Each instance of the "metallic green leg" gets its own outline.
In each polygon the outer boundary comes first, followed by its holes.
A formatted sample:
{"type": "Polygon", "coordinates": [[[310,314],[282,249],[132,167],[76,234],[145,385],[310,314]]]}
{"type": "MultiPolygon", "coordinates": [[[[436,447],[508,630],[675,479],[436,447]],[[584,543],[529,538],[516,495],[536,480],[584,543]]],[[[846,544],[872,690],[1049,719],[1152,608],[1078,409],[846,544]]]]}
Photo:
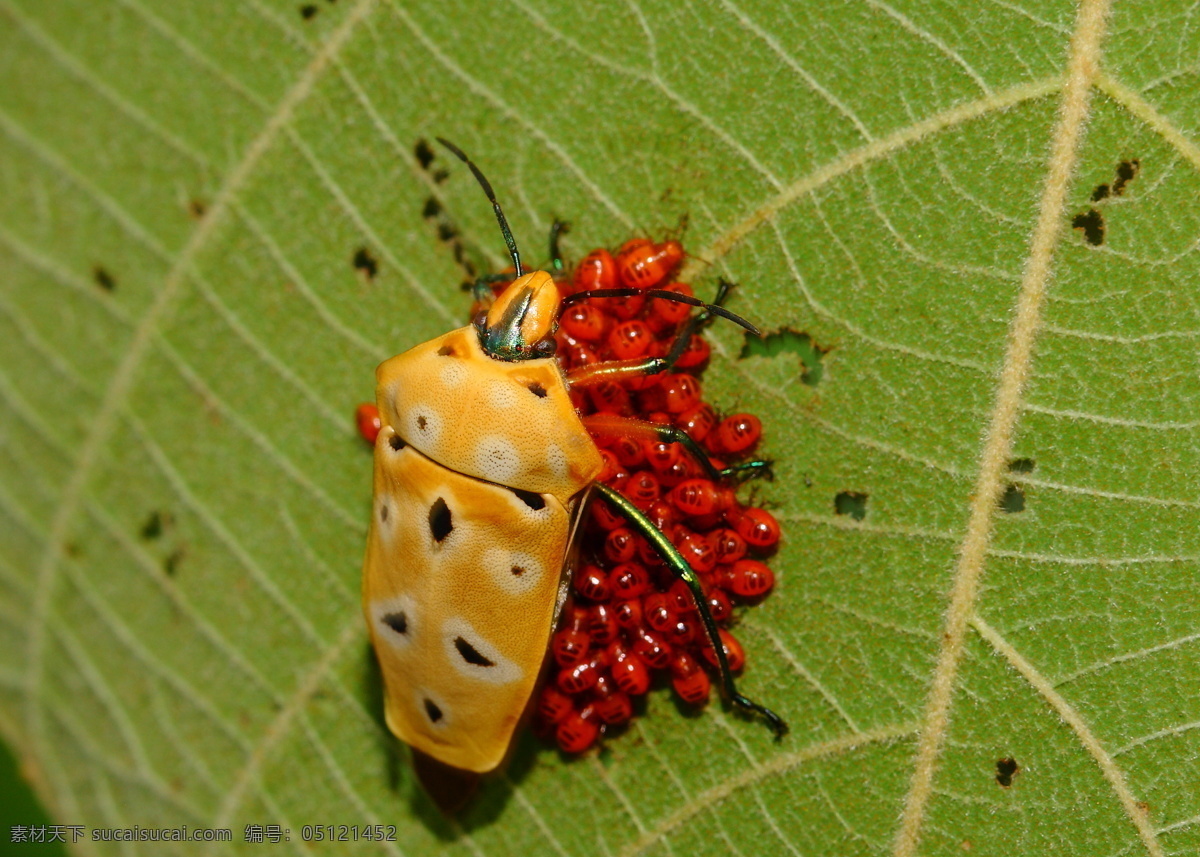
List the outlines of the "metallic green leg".
{"type": "Polygon", "coordinates": [[[555,219],[551,226],[549,244],[550,258],[550,262],[552,270],[555,275],[561,274],[565,269],[559,244],[561,236],[565,234],[569,231],[569,224],[555,219]]]}
{"type": "Polygon", "coordinates": [[[504,282],[514,280],[516,276],[509,274],[485,274],[477,277],[472,286],[472,295],[475,300],[489,305],[495,298],[491,285],[498,282],[504,282]]]}
{"type": "Polygon", "coordinates": [[[718,472],[722,479],[729,478],[741,480],[758,477],[762,477],[771,480],[775,477],[772,470],[773,462],[766,460],[754,460],[727,467],[718,472]]]}
{"type": "Polygon", "coordinates": [[[733,680],[715,622],[709,610],[698,577],[672,543],[632,502],[615,490],[600,483],[595,483],[594,488],[603,499],[614,507],[652,545],[675,575],[687,585],[693,596],[707,636],[717,656],[721,681],[727,695],[733,704],[741,708],[758,714],[765,718],[778,739],[789,731],[786,722],[771,710],[738,693],[733,680]]]}

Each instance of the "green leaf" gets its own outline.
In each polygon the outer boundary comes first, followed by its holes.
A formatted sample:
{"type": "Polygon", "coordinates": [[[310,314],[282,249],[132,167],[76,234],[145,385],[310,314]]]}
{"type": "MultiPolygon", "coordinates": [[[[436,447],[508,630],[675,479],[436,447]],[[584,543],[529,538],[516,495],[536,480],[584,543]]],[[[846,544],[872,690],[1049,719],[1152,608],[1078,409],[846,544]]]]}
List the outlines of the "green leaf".
{"type": "MultiPolygon", "coordinates": [[[[955,3],[951,2],[554,4],[545,0],[411,4],[392,0],[0,2],[0,726],[57,821],[89,827],[230,827],[236,844],[180,844],[154,853],[261,853],[242,839],[246,824],[281,825],[291,836],[279,853],[334,850],[302,841],[305,825],[395,824],[396,843],[343,843],[336,853],[609,854],[1186,854],[1200,849],[1200,607],[1195,592],[1200,420],[1197,171],[1200,166],[1196,11],[1186,3],[955,3]],[[751,354],[732,326],[716,327],[706,394],[724,410],[760,413],[778,479],[756,490],[786,525],[775,595],[740,619],[749,661],[742,688],[785,714],[793,730],[783,742],[716,702],[693,716],[656,691],[637,725],[591,757],[569,762],[526,736],[510,766],[458,821],[441,818],[416,786],[403,749],[387,734],[357,597],[372,467],[351,422],[379,360],[462,322],[462,268],[425,207],[435,197],[475,261],[498,267],[505,259],[491,213],[465,169],[440,153],[444,182],[420,166],[413,147],[440,134],[456,141],[486,169],[532,262],[555,216],[570,220],[569,255],[686,225],[687,274],[703,295],[721,274],[741,283],[731,306],[777,335],[778,347],[751,354]]],[[[86,842],[78,853],[126,853],[122,843],[86,842]]]]}

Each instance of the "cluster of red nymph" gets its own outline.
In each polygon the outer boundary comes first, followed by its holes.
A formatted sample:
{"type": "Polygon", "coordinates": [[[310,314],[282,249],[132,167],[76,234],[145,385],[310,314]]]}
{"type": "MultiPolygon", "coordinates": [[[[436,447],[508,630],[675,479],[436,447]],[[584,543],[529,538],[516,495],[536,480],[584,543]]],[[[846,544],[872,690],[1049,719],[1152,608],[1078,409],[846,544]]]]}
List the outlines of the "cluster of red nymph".
{"type": "MultiPolygon", "coordinates": [[[[717,662],[688,587],[675,578],[654,549],[602,500],[594,501],[585,522],[570,600],[552,642],[549,675],[536,702],[534,728],[568,753],[580,753],[593,745],[604,731],[627,723],[635,714],[634,699],[647,693],[659,675],[668,676],[677,695],[693,706],[707,702],[717,662]]],[[[731,621],[733,604],[758,602],[772,589],[775,577],[761,558],[775,550],[781,531],[769,512],[739,503],[731,480],[711,481],[690,453],[677,444],[617,435],[596,437],[605,465],[598,480],[624,494],[666,534],[698,575],[714,619],[723,626],[731,621]]],[[[703,447],[717,470],[746,458],[760,440],[761,424],[755,416],[741,412],[722,418],[703,399],[698,375],[709,360],[710,346],[696,329],[671,371],[589,385],[571,391],[580,414],[608,413],[681,428],[703,447]]],[[[688,305],[641,295],[588,298],[566,306],[558,330],[558,357],[565,370],[600,362],[666,356],[694,312],[688,305]]],[[[671,280],[684,255],[678,241],[655,243],[645,238],[628,241],[614,256],[602,248],[589,254],[576,266],[569,282],[559,283],[564,295],[599,289],[662,290],[692,296],[690,286],[671,280]]],[[[724,626],[720,634],[731,671],[738,672],[745,663],[743,648],[724,626]]]]}

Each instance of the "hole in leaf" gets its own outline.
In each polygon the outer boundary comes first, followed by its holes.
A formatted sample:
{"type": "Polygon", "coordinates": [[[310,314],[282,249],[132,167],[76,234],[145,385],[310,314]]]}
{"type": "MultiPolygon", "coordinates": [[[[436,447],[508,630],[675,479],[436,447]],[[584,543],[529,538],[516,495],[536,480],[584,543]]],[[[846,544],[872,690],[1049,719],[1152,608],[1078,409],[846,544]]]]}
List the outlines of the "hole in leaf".
{"type": "Polygon", "coordinates": [[[433,171],[432,176],[435,183],[443,183],[449,176],[449,171],[445,169],[438,169],[433,171]]]}
{"type": "Polygon", "coordinates": [[[786,354],[793,354],[799,357],[801,364],[801,379],[804,384],[817,387],[823,375],[823,357],[830,349],[818,346],[807,333],[799,332],[785,328],[758,338],[747,333],[744,338],[744,344],[738,358],[742,359],[751,356],[775,357],[786,354]]]}
{"type": "Polygon", "coordinates": [[[1008,466],[1008,470],[1012,473],[1020,473],[1025,474],[1032,473],[1035,467],[1035,461],[1030,458],[1018,458],[1010,460],[1008,466]]]}
{"type": "Polygon", "coordinates": [[[300,15],[306,20],[310,20],[318,13],[318,6],[311,4],[307,4],[300,7],[300,15]]]}
{"type": "Polygon", "coordinates": [[[444,242],[449,242],[458,237],[459,233],[454,227],[447,223],[439,223],[437,231],[438,239],[444,242]]]}
{"type": "Polygon", "coordinates": [[[867,512],[868,495],[864,493],[845,491],[837,494],[835,498],[835,512],[839,515],[847,515],[857,521],[863,520],[867,512]]]}
{"type": "Polygon", "coordinates": [[[179,548],[168,555],[163,561],[162,565],[164,573],[169,577],[173,577],[177,575],[181,562],[185,555],[184,548],[179,548]]]}
{"type": "Polygon", "coordinates": [[[92,273],[94,280],[99,287],[105,291],[110,293],[115,291],[116,285],[115,280],[109,272],[101,266],[97,265],[93,267],[92,273]]]}
{"type": "Polygon", "coordinates": [[[1072,226],[1083,233],[1085,240],[1093,246],[1101,246],[1104,242],[1105,224],[1103,216],[1096,208],[1090,208],[1087,213],[1076,215],[1072,221],[1072,226]]]}
{"type": "Polygon", "coordinates": [[[1116,172],[1117,176],[1112,186],[1112,192],[1114,196],[1122,196],[1128,184],[1134,180],[1140,171],[1140,160],[1134,158],[1122,161],[1118,164],[1116,172]]]}
{"type": "Polygon", "coordinates": [[[1020,513],[1025,510],[1025,497],[1023,489],[1019,485],[1010,484],[1006,488],[999,502],[999,507],[1002,512],[1013,514],[1020,513]]]}
{"type": "Polygon", "coordinates": [[[357,270],[369,281],[374,279],[378,271],[378,262],[366,247],[362,247],[357,250],[353,257],[353,266],[357,270]]]}
{"type": "Polygon", "coordinates": [[[1009,788],[1012,784],[1013,778],[1019,771],[1019,766],[1015,759],[1011,758],[1004,758],[996,761],[996,780],[999,785],[1004,788],[1009,788]]]}
{"type": "Polygon", "coordinates": [[[189,202],[187,208],[189,216],[196,220],[202,219],[207,211],[207,206],[206,202],[198,198],[192,198],[189,202]]]}
{"type": "Polygon", "coordinates": [[[432,219],[438,217],[443,211],[441,204],[436,198],[431,196],[425,202],[422,211],[422,217],[425,219],[432,219]]]}
{"type": "Polygon", "coordinates": [[[1092,202],[1098,202],[1105,199],[1109,196],[1110,189],[1108,184],[1099,184],[1094,190],[1090,198],[1092,202]]]}
{"type": "Polygon", "coordinates": [[[422,138],[417,141],[414,147],[414,154],[418,161],[422,169],[428,170],[435,157],[435,153],[428,141],[422,138]]]}
{"type": "Polygon", "coordinates": [[[169,512],[162,512],[155,510],[149,516],[141,528],[140,533],[141,538],[148,541],[155,540],[161,537],[166,529],[172,522],[172,518],[169,512]]]}

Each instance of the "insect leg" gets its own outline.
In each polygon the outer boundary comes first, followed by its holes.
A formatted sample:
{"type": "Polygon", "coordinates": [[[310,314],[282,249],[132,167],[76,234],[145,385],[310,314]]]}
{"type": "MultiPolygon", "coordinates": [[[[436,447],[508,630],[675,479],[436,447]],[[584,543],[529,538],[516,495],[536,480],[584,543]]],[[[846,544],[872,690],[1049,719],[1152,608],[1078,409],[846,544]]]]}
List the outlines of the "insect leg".
{"type": "MultiPolygon", "coordinates": [[[[576,368],[567,373],[568,383],[572,386],[579,386],[606,381],[618,381],[623,379],[666,372],[673,368],[686,349],[692,337],[717,314],[734,319],[757,335],[759,331],[748,322],[723,310],[721,305],[734,285],[728,281],[721,278],[718,285],[718,293],[710,305],[693,298],[687,299],[688,303],[702,307],[702,311],[694,316],[680,329],[666,356],[620,361],[608,361],[576,368]]],[[[583,296],[626,296],[645,295],[651,297],[659,297],[675,293],[631,289],[608,289],[577,293],[564,299],[564,304],[583,296]]],[[[552,231],[552,246],[556,237],[552,231]]],[[[677,300],[683,296],[673,295],[677,300]]]]}
{"type": "Polygon", "coordinates": [[[742,695],[736,689],[716,624],[708,608],[700,582],[696,574],[666,535],[656,528],[651,520],[629,500],[617,491],[601,483],[596,483],[594,487],[598,494],[625,518],[651,544],[674,574],[685,583],[692,595],[709,641],[713,647],[717,659],[721,682],[731,702],[742,709],[756,713],[765,718],[778,739],[789,731],[786,722],[774,712],[742,695]]]}
{"type": "Polygon", "coordinates": [[[515,277],[510,273],[495,273],[479,275],[470,286],[474,300],[481,305],[490,306],[495,299],[495,294],[491,287],[495,283],[512,281],[515,277]]]}
{"type": "MultiPolygon", "coordinates": [[[[565,297],[561,303],[564,308],[572,303],[593,298],[645,296],[702,308],[706,314],[719,316],[737,324],[755,335],[761,336],[761,331],[751,322],[715,303],[709,304],[696,298],[675,292],[659,289],[615,288],[585,290],[565,297]]],[[[732,284],[722,281],[721,287],[727,290],[732,284]]]]}
{"type": "Polygon", "coordinates": [[[575,367],[567,372],[567,380],[570,387],[584,386],[609,381],[616,381],[660,373],[669,368],[665,358],[653,357],[607,361],[575,367]]]}
{"type": "Polygon", "coordinates": [[[553,273],[557,275],[564,271],[564,265],[560,248],[560,238],[569,231],[569,223],[555,219],[551,225],[549,242],[550,262],[553,273]]]}

